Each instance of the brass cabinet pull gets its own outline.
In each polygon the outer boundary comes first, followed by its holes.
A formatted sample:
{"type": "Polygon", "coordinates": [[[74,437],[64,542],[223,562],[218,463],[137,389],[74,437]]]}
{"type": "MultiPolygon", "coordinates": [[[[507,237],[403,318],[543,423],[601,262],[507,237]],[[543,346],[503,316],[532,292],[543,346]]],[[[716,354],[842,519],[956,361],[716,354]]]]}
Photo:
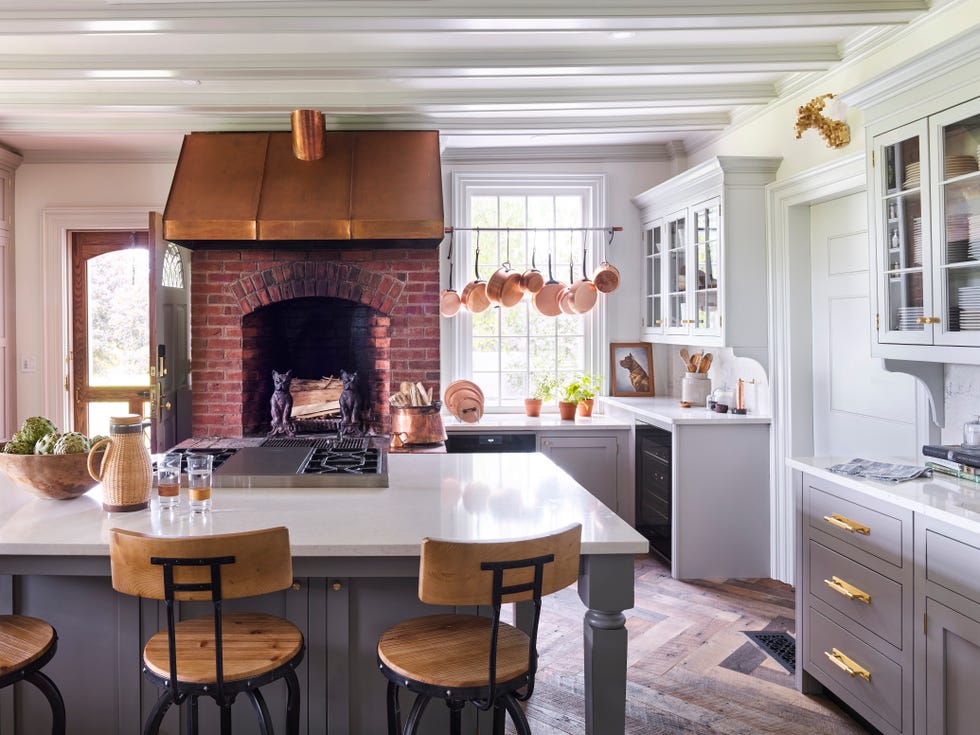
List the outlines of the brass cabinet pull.
{"type": "Polygon", "coordinates": [[[871,681],[871,675],[869,671],[859,665],[836,648],[832,648],[832,653],[824,651],[824,654],[833,664],[847,673],[852,677],[859,676],[867,681],[871,681]]]}
{"type": "Polygon", "coordinates": [[[916,317],[916,324],[937,324],[941,322],[941,317],[916,317]]]}
{"type": "Polygon", "coordinates": [[[824,583],[829,587],[835,591],[851,600],[859,600],[869,605],[871,601],[870,595],[842,580],[836,576],[832,576],[831,580],[823,579],[824,583]]]}
{"type": "Polygon", "coordinates": [[[658,325],[662,325],[664,322],[664,320],[660,319],[658,319],[654,322],[658,325]]]}
{"type": "Polygon", "coordinates": [[[690,319],[684,319],[680,321],[683,324],[694,324],[696,320],[690,319]]]}
{"type": "Polygon", "coordinates": [[[871,529],[867,526],[861,524],[835,513],[828,516],[823,516],[824,520],[838,528],[854,533],[859,533],[865,535],[870,535],[871,529]]]}

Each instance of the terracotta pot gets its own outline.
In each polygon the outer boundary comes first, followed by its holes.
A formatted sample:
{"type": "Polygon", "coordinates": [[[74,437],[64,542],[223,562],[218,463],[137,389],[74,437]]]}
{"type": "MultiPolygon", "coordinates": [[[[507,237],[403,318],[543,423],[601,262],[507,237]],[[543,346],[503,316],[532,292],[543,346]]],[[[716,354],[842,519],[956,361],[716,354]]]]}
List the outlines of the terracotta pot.
{"type": "Polygon", "coordinates": [[[576,412],[578,416],[591,417],[592,415],[594,404],[594,399],[583,399],[578,402],[576,412]]]}
{"type": "Polygon", "coordinates": [[[542,399],[529,398],[525,398],[524,401],[526,417],[539,417],[543,403],[542,399]]]}
{"type": "Polygon", "coordinates": [[[575,401],[571,402],[559,401],[558,404],[560,418],[564,421],[569,420],[574,420],[578,404],[575,401]]]}

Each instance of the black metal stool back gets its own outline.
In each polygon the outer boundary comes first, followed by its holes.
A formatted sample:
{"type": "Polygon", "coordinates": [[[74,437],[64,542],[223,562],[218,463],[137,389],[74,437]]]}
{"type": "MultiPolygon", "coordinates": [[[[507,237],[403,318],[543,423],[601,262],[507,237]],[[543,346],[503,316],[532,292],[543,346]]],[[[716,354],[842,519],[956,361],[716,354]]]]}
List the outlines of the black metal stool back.
{"type": "Polygon", "coordinates": [[[203,694],[214,699],[221,709],[221,732],[231,732],[231,706],[241,692],[252,701],[262,733],[272,732],[269,714],[258,688],[283,677],[288,688],[287,728],[290,733],[298,732],[299,684],[294,670],[303,658],[305,649],[302,634],[290,622],[271,616],[247,613],[224,613],[223,600],[248,597],[284,590],[292,585],[292,568],[287,529],[281,527],[250,532],[203,537],[159,538],[113,528],[110,540],[113,587],[123,593],[164,601],[167,613],[166,666],[154,665],[157,635],[150,639],[144,652],[144,675],[165,691],[148,717],[144,733],[157,731],[169,706],[188,702],[188,731],[197,733],[197,697],[203,694]],[[247,675],[226,679],[226,670],[237,661],[233,642],[229,643],[228,628],[244,626],[251,630],[251,645],[260,642],[264,631],[292,641],[292,649],[286,646],[281,659],[247,675]],[[192,625],[195,641],[213,642],[214,661],[188,661],[186,644],[181,658],[181,633],[192,625]],[[183,601],[209,601],[213,607],[209,625],[204,626],[205,617],[177,622],[176,603],[183,601]]]}
{"type": "Polygon", "coordinates": [[[397,690],[403,687],[416,694],[405,732],[416,732],[422,713],[431,698],[444,698],[449,706],[452,732],[460,732],[460,712],[467,701],[481,711],[494,710],[494,733],[503,733],[505,711],[510,714],[519,733],[530,733],[525,717],[516,703],[527,700],[533,692],[537,663],[537,639],[542,597],[563,588],[578,579],[581,527],[577,524],[545,536],[511,541],[475,542],[423,539],[420,566],[419,599],[428,604],[459,606],[491,606],[490,618],[460,614],[427,616],[398,624],[385,633],[378,645],[379,667],[389,680],[388,713],[390,735],[402,732],[397,690]],[[502,603],[532,602],[533,614],[529,631],[526,635],[500,620],[502,603]],[[447,649],[432,651],[434,639],[440,639],[447,649]],[[468,648],[478,653],[468,657],[468,648]]]}
{"type": "Polygon", "coordinates": [[[20,615],[0,615],[0,689],[24,681],[30,682],[45,696],[52,710],[52,735],[64,735],[66,730],[66,718],[64,701],[56,684],[40,670],[53,658],[57,649],[57,634],[49,624],[39,619],[20,615]]]}

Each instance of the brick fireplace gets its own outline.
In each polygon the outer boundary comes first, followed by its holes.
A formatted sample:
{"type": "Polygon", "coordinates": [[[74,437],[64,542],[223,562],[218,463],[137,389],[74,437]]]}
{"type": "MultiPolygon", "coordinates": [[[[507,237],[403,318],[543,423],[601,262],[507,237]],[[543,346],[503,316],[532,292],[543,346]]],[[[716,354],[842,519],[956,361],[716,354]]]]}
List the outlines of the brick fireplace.
{"type": "Polygon", "coordinates": [[[238,437],[267,433],[269,426],[269,402],[272,392],[271,370],[296,369],[296,377],[317,378],[327,373],[339,376],[340,369],[357,369],[373,432],[390,433],[389,395],[403,381],[422,381],[427,387],[439,386],[439,265],[437,249],[270,250],[244,249],[198,249],[193,252],[191,270],[192,431],[195,437],[215,436],[238,437]]]}

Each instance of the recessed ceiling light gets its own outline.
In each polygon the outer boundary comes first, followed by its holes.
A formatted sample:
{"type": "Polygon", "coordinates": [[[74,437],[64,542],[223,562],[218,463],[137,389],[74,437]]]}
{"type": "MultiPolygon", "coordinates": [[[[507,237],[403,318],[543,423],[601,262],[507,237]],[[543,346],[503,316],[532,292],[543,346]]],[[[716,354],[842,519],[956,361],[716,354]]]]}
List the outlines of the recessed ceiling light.
{"type": "Polygon", "coordinates": [[[622,40],[632,38],[636,35],[634,31],[614,31],[609,33],[609,38],[616,40],[622,40]]]}

